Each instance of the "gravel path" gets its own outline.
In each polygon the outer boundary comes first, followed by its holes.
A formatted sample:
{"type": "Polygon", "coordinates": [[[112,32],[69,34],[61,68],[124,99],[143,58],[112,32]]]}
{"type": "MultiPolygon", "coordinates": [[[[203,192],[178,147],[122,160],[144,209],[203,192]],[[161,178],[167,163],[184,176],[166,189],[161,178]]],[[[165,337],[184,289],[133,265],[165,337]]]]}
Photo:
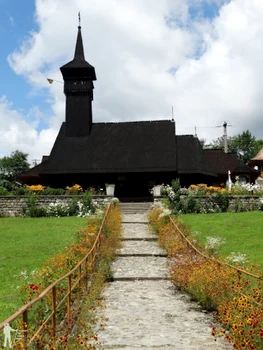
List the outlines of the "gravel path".
{"type": "Polygon", "coordinates": [[[211,328],[213,324],[213,317],[191,301],[189,296],[179,291],[170,283],[167,259],[164,251],[157,246],[156,237],[149,230],[146,216],[141,214],[123,215],[124,244],[119,253],[120,255],[112,265],[114,281],[107,285],[104,292],[105,302],[105,309],[103,314],[109,319],[105,328],[100,330],[98,334],[102,349],[123,349],[127,350],[146,349],[175,349],[186,350],[191,349],[202,350],[206,349],[217,350],[225,350],[233,348],[221,338],[215,341],[211,334],[211,328]]]}

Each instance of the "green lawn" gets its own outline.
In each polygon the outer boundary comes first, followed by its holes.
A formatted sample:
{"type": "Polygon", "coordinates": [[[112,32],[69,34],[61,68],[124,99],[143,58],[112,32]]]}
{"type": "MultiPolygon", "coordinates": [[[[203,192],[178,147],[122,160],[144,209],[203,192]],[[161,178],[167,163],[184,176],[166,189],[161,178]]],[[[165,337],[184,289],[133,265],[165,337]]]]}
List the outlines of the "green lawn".
{"type": "Polygon", "coordinates": [[[239,252],[247,255],[247,257],[250,261],[259,262],[263,267],[263,212],[259,211],[254,212],[236,213],[202,214],[190,214],[180,215],[180,218],[185,224],[190,225],[191,231],[196,231],[201,232],[196,237],[199,242],[205,244],[207,236],[214,237],[222,237],[226,239],[226,242],[221,246],[220,251],[224,256],[228,256],[232,252],[239,252]]]}
{"type": "Polygon", "coordinates": [[[23,270],[30,274],[34,270],[38,270],[49,257],[60,251],[75,240],[75,235],[80,229],[85,227],[88,218],[70,217],[64,217],[62,218],[0,218],[0,298],[0,322],[5,319],[22,306],[19,290],[22,283],[21,277],[17,277],[23,270]]]}

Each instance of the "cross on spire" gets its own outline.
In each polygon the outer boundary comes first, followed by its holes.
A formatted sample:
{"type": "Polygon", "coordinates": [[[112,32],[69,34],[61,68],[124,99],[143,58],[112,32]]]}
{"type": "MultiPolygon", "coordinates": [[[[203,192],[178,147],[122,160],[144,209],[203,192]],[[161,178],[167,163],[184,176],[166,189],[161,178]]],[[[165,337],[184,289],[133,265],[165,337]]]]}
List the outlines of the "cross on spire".
{"type": "Polygon", "coordinates": [[[81,27],[81,16],[79,11],[78,15],[79,23],[79,27],[81,27]]]}

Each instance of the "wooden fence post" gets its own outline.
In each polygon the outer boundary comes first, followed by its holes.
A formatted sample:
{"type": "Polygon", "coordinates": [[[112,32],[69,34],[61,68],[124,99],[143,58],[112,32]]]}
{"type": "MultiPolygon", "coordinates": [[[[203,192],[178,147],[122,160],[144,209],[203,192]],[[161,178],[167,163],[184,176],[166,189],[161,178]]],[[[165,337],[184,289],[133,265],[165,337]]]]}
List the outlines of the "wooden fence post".
{"type": "Polygon", "coordinates": [[[53,312],[52,319],[52,334],[54,338],[56,334],[56,287],[55,285],[52,289],[52,314],[53,312]]]}

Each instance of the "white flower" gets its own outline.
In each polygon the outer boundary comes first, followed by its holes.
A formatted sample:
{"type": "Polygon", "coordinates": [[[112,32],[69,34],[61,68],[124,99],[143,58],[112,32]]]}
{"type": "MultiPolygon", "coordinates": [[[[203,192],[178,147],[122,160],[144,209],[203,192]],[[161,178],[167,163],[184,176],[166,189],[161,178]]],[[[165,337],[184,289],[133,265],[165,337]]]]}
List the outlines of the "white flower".
{"type": "Polygon", "coordinates": [[[235,263],[243,264],[249,261],[247,259],[246,257],[246,254],[245,254],[238,252],[237,253],[231,252],[231,253],[226,259],[226,260],[231,261],[235,263]]]}
{"type": "Polygon", "coordinates": [[[215,249],[219,247],[220,246],[226,242],[225,238],[219,237],[208,237],[206,238],[207,242],[205,246],[206,249],[215,249]]]}
{"type": "Polygon", "coordinates": [[[162,213],[159,215],[159,218],[164,217],[171,215],[171,211],[168,209],[163,209],[162,213]]]}
{"type": "Polygon", "coordinates": [[[26,280],[29,276],[28,275],[27,271],[25,270],[23,271],[21,271],[19,275],[20,277],[26,280]]]}

